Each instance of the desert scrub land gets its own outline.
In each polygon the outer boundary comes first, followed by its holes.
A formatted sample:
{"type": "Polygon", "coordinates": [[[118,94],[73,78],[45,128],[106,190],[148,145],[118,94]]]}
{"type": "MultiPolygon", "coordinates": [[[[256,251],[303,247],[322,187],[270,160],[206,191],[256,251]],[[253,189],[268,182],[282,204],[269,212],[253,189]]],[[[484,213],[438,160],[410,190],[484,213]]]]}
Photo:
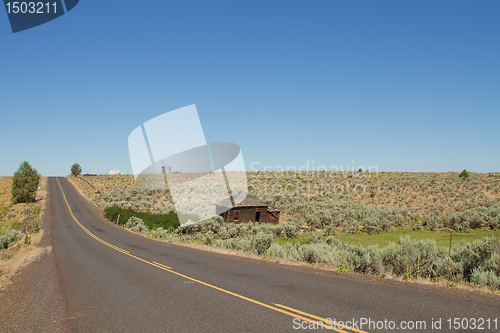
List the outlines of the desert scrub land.
{"type": "Polygon", "coordinates": [[[130,209],[141,212],[149,211],[160,214],[163,213],[167,214],[176,211],[172,199],[168,189],[160,190],[153,190],[140,188],[136,186],[133,175],[113,175],[87,176],[68,176],[68,179],[74,183],[92,203],[103,209],[113,206],[119,207],[125,209],[130,209]]]}
{"type": "Polygon", "coordinates": [[[31,230],[33,226],[27,226],[28,224],[25,220],[29,218],[33,218],[41,212],[40,202],[42,198],[38,195],[35,203],[17,203],[13,204],[11,198],[12,177],[0,177],[0,233],[4,231],[9,227],[25,231],[26,229],[31,230]]]}
{"type": "Polygon", "coordinates": [[[27,234],[26,243],[29,243],[29,234],[38,233],[40,229],[37,220],[41,210],[41,196],[37,196],[37,202],[28,204],[24,203],[12,203],[11,196],[12,177],[0,177],[0,258],[11,257],[20,246],[20,242],[25,239],[27,234]]]}
{"type": "MultiPolygon", "coordinates": [[[[339,232],[346,234],[356,234],[360,232],[371,234],[401,229],[424,230],[434,231],[441,230],[453,231],[458,233],[484,229],[496,230],[500,225],[500,174],[479,174],[471,173],[470,179],[464,180],[455,173],[374,173],[308,172],[285,173],[271,172],[248,173],[249,189],[250,193],[274,207],[281,210],[281,222],[298,224],[301,228],[309,230],[323,230],[328,233],[339,232]]],[[[104,209],[111,206],[143,212],[148,211],[158,214],[168,214],[176,211],[168,189],[144,189],[136,186],[131,175],[106,176],[90,176],[70,177],[96,205],[104,209]]]]}
{"type": "MultiPolygon", "coordinates": [[[[457,173],[382,173],[300,172],[287,174],[274,172],[248,173],[249,192],[282,212],[280,224],[275,226],[255,223],[227,224],[217,217],[195,224],[188,224],[174,229],[172,224],[168,229],[144,220],[136,213],[118,221],[125,227],[152,237],[175,242],[201,244],[263,256],[268,259],[323,265],[341,271],[417,280],[445,281],[452,286],[457,283],[472,286],[486,286],[494,291],[500,290],[500,245],[498,228],[500,224],[500,174],[471,174],[469,179],[461,179],[457,173]]],[[[155,215],[170,215],[176,211],[168,188],[155,190],[136,187],[132,175],[100,176],[69,177],[94,203],[108,212],[115,210],[112,220],[117,216],[116,208],[155,215]]]]}
{"type": "MultiPolygon", "coordinates": [[[[43,229],[38,225],[42,204],[42,195],[38,194],[35,203],[19,203],[13,204],[11,198],[12,177],[0,177],[0,289],[3,289],[4,285],[10,281],[10,277],[16,273],[20,267],[24,266],[36,258],[49,249],[40,247],[39,243],[43,233],[43,229]]],[[[41,179],[42,193],[44,193],[44,188],[46,183],[46,179],[41,179]]]]}

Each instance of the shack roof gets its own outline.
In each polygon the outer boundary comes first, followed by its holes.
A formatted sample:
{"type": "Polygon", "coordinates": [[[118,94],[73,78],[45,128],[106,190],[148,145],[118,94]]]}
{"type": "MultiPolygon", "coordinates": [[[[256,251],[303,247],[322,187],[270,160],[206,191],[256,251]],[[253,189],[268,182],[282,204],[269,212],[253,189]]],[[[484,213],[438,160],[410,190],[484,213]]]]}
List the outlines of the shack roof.
{"type": "MultiPolygon", "coordinates": [[[[241,206],[250,207],[268,207],[269,205],[265,203],[253,196],[249,194],[247,194],[245,198],[238,204],[234,207],[243,207],[241,206]]],[[[218,205],[216,206],[232,207],[232,198],[227,198],[216,204],[218,205]]],[[[240,197],[240,194],[237,194],[232,196],[237,198],[240,197]]]]}

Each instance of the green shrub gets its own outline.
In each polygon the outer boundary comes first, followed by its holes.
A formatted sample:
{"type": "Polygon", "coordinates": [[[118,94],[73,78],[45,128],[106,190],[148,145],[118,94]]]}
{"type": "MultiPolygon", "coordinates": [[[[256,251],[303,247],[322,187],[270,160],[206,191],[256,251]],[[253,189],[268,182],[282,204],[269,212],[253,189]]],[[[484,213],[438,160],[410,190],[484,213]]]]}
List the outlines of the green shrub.
{"type": "Polygon", "coordinates": [[[291,223],[286,223],[284,229],[285,238],[290,239],[295,238],[297,235],[297,229],[296,225],[291,223]]]}
{"type": "Polygon", "coordinates": [[[31,167],[29,163],[25,161],[20,166],[17,172],[15,172],[13,179],[11,191],[12,199],[13,203],[24,203],[35,202],[37,187],[41,177],[35,169],[31,167]]]}
{"type": "Polygon", "coordinates": [[[326,227],[325,231],[325,235],[328,236],[335,235],[335,230],[333,226],[330,225],[326,227]]]}
{"type": "Polygon", "coordinates": [[[70,170],[72,175],[75,176],[77,176],[81,174],[82,170],[81,166],[77,163],[73,164],[70,170]]]}
{"type": "Polygon", "coordinates": [[[211,218],[204,221],[202,221],[201,228],[201,232],[206,233],[211,232],[214,234],[218,234],[218,233],[221,228],[221,224],[224,222],[221,216],[215,216],[211,218]]]}
{"type": "Polygon", "coordinates": [[[470,176],[469,172],[465,169],[459,174],[459,177],[463,179],[468,179],[470,176]]]}
{"type": "Polygon", "coordinates": [[[219,231],[218,236],[219,238],[224,239],[228,239],[232,237],[228,231],[227,227],[224,224],[219,231]]]}
{"type": "Polygon", "coordinates": [[[201,231],[202,227],[202,222],[196,223],[190,220],[188,220],[184,225],[177,228],[177,233],[182,234],[193,234],[201,231]]]}
{"type": "Polygon", "coordinates": [[[212,245],[212,241],[214,238],[214,232],[210,230],[209,231],[205,233],[205,238],[204,243],[207,245],[212,245]]]}
{"type": "Polygon", "coordinates": [[[318,255],[316,251],[315,247],[314,247],[310,245],[302,245],[300,249],[301,249],[302,258],[305,262],[310,263],[314,263],[318,262],[318,255]]]}
{"type": "Polygon", "coordinates": [[[243,238],[239,240],[237,246],[237,250],[244,252],[251,252],[252,248],[252,244],[250,240],[246,238],[243,238]]]}
{"type": "Polygon", "coordinates": [[[314,244],[318,243],[321,240],[322,234],[318,232],[312,232],[309,237],[309,241],[314,244]]]}
{"type": "Polygon", "coordinates": [[[217,240],[215,246],[217,247],[234,250],[238,249],[239,242],[238,239],[234,238],[231,238],[222,240],[221,239],[217,240]]]}
{"type": "Polygon", "coordinates": [[[109,220],[116,223],[119,214],[120,216],[119,225],[125,225],[132,216],[139,218],[144,221],[145,226],[150,230],[155,230],[159,228],[169,229],[169,227],[176,228],[180,225],[179,220],[177,214],[173,213],[169,214],[154,214],[142,213],[131,210],[119,208],[119,207],[112,206],[105,209],[104,212],[105,217],[109,220]]]}
{"type": "Polygon", "coordinates": [[[0,249],[5,249],[9,248],[9,246],[18,241],[22,238],[23,234],[21,231],[13,230],[13,229],[9,227],[8,229],[4,230],[1,236],[0,237],[0,249]]]}
{"type": "Polygon", "coordinates": [[[20,223],[18,219],[16,219],[12,221],[11,224],[11,228],[13,229],[17,229],[20,225],[20,223]]]}
{"type": "Polygon", "coordinates": [[[34,210],[30,207],[25,207],[25,208],[21,210],[20,214],[23,215],[30,215],[33,211],[34,210]]]}
{"type": "Polygon", "coordinates": [[[268,233],[264,231],[259,231],[255,236],[253,240],[253,246],[254,250],[257,254],[261,255],[267,251],[271,245],[273,239],[272,234],[268,233]]]}
{"type": "Polygon", "coordinates": [[[282,223],[280,223],[276,225],[273,230],[274,236],[276,238],[280,238],[285,228],[285,225],[282,223]]]}
{"type": "Polygon", "coordinates": [[[133,216],[128,219],[129,220],[125,223],[124,227],[133,231],[138,232],[142,232],[144,233],[148,231],[148,229],[143,220],[140,218],[133,216]]]}
{"type": "Polygon", "coordinates": [[[490,270],[484,271],[477,268],[473,270],[471,277],[471,282],[478,285],[486,285],[493,288],[497,290],[500,288],[500,277],[494,272],[490,270]]]}
{"type": "Polygon", "coordinates": [[[31,237],[28,233],[25,235],[24,244],[25,247],[30,245],[31,243],[31,237]]]}

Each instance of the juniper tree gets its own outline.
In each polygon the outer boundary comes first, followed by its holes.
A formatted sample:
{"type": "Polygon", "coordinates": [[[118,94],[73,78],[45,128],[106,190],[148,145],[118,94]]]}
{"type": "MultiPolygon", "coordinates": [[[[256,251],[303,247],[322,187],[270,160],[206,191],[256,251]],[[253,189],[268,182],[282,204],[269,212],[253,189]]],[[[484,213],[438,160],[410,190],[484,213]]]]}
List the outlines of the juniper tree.
{"type": "Polygon", "coordinates": [[[467,172],[465,168],[459,175],[460,178],[464,179],[464,180],[469,178],[469,175],[470,177],[468,170],[467,172]]]}
{"type": "Polygon", "coordinates": [[[72,165],[71,169],[71,173],[73,176],[77,176],[81,174],[82,170],[81,166],[77,163],[76,163],[72,165]]]}
{"type": "Polygon", "coordinates": [[[17,172],[14,173],[11,191],[12,199],[13,203],[24,203],[35,202],[37,187],[39,183],[41,177],[37,170],[33,168],[26,160],[20,166],[17,172]]]}

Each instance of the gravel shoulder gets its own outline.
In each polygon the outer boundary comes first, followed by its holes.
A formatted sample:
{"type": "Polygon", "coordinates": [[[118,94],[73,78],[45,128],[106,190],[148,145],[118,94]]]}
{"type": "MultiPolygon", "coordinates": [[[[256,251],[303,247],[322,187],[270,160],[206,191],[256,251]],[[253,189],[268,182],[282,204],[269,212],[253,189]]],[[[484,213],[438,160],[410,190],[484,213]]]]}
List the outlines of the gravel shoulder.
{"type": "Polygon", "coordinates": [[[0,292],[0,332],[62,332],[67,331],[64,327],[64,305],[58,289],[58,281],[52,249],[51,226],[51,207],[46,178],[41,189],[46,189],[42,206],[42,215],[43,223],[40,234],[33,236],[31,245],[18,251],[12,258],[2,262],[2,276],[0,292]]]}

